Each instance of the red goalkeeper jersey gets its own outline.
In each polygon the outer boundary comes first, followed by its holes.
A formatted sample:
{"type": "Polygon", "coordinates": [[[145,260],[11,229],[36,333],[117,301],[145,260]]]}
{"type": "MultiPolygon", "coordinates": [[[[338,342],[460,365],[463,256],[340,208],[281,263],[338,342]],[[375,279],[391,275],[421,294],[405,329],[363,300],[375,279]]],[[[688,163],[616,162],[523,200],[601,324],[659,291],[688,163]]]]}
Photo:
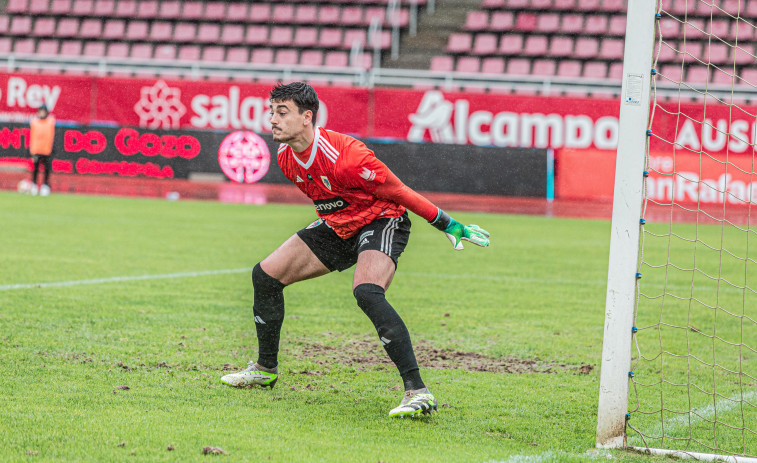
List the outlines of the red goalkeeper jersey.
{"type": "Polygon", "coordinates": [[[390,200],[377,197],[375,193],[377,188],[386,181],[391,172],[363,143],[351,137],[316,126],[314,141],[303,153],[296,153],[289,145],[283,144],[278,148],[277,160],[285,176],[313,201],[318,215],[342,238],[348,238],[354,235],[363,227],[379,217],[392,218],[401,216],[405,211],[404,207],[390,200]]]}

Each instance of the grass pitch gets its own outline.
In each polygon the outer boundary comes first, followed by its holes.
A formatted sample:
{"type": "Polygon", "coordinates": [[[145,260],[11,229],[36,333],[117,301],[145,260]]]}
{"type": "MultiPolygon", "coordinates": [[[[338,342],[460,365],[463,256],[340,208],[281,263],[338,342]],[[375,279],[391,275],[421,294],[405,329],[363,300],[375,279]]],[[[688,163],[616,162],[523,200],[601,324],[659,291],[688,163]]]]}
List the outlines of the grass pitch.
{"type": "Polygon", "coordinates": [[[294,232],[314,220],[312,207],[275,205],[259,206],[57,195],[42,198],[0,192],[2,243],[0,260],[0,458],[4,461],[378,461],[390,462],[499,461],[646,461],[650,458],[624,452],[595,452],[594,445],[610,222],[462,213],[453,214],[461,222],[478,224],[492,233],[492,246],[486,250],[468,244],[464,252],[454,252],[445,237],[414,215],[413,233],[387,297],[409,326],[424,378],[439,400],[440,412],[429,419],[389,419],[386,415],[401,399],[401,380],[388,363],[371,324],[351,297],[351,270],[294,285],[285,290],[287,309],[280,354],[282,374],[275,390],[235,389],[219,383],[224,370],[241,368],[256,355],[256,341],[252,315],[252,289],[248,270],[294,232]],[[226,453],[214,456],[202,454],[207,446],[226,453]]]}

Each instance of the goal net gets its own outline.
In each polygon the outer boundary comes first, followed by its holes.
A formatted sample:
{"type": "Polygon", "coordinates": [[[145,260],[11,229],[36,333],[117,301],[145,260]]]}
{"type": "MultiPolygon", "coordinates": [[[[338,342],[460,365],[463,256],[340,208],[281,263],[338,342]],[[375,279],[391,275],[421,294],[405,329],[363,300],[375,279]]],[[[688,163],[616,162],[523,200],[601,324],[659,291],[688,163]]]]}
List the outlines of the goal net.
{"type": "Polygon", "coordinates": [[[632,340],[628,411],[626,426],[627,445],[645,449],[668,449],[704,458],[711,454],[757,458],[757,166],[755,162],[755,141],[757,137],[757,60],[754,43],[757,36],[757,0],[657,0],[649,122],[640,223],[640,237],[634,324],[632,340]]]}

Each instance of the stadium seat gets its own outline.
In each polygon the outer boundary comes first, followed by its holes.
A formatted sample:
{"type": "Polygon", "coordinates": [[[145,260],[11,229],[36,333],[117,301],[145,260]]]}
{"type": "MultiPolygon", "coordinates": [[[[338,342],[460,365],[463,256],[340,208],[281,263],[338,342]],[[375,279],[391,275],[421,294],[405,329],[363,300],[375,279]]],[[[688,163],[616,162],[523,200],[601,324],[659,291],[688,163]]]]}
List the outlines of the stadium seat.
{"type": "Polygon", "coordinates": [[[555,0],[553,6],[554,9],[560,11],[574,11],[576,8],[576,0],[555,0]]]}
{"type": "Polygon", "coordinates": [[[103,18],[110,17],[114,15],[116,6],[114,0],[96,0],[94,6],[93,14],[98,17],[103,18]]]}
{"type": "Polygon", "coordinates": [[[300,53],[299,64],[304,66],[308,66],[317,67],[323,64],[323,50],[305,50],[300,53]]]}
{"type": "Polygon", "coordinates": [[[472,53],[476,55],[488,55],[493,54],[497,51],[498,41],[498,37],[493,34],[484,33],[480,33],[475,36],[472,53]]]}
{"type": "Polygon", "coordinates": [[[7,37],[0,37],[0,53],[9,53],[12,51],[11,44],[11,39],[7,37]]]}
{"type": "Polygon", "coordinates": [[[58,54],[59,44],[57,40],[51,39],[45,40],[40,40],[37,45],[36,53],[40,55],[49,55],[53,56],[58,54]]]}
{"type": "Polygon", "coordinates": [[[535,32],[537,24],[537,19],[538,15],[533,13],[527,12],[522,12],[518,14],[515,24],[514,30],[520,32],[535,32]]]}
{"type": "Polygon", "coordinates": [[[607,16],[603,15],[589,15],[586,19],[585,29],[585,33],[589,35],[606,35],[608,28],[608,20],[607,16]]]}
{"type": "Polygon", "coordinates": [[[750,84],[753,86],[757,86],[757,68],[749,68],[749,67],[742,70],[739,75],[741,79],[738,82],[742,85],[746,85],[750,84]]]}
{"type": "Polygon", "coordinates": [[[172,26],[170,22],[164,21],[155,21],[150,28],[149,39],[154,42],[163,42],[170,41],[172,34],[172,26]]]}
{"type": "Polygon", "coordinates": [[[96,41],[88,41],[84,43],[82,55],[86,57],[95,58],[105,57],[106,45],[104,42],[96,41]]]}
{"type": "Polygon", "coordinates": [[[181,18],[184,20],[199,20],[203,19],[203,3],[199,1],[190,1],[188,2],[184,2],[183,7],[181,18]]]}
{"type": "Polygon", "coordinates": [[[319,41],[319,47],[326,49],[334,49],[341,45],[342,41],[342,30],[335,28],[322,28],[320,32],[319,41]]]}
{"type": "Polygon", "coordinates": [[[251,25],[247,27],[245,41],[245,43],[251,45],[260,45],[268,43],[268,30],[267,26],[261,25],[251,25]]]}
{"type": "Polygon", "coordinates": [[[555,60],[539,59],[534,61],[532,67],[531,74],[539,76],[553,76],[556,74],[556,70],[557,66],[555,60]]]}
{"type": "Polygon", "coordinates": [[[6,16],[0,16],[0,35],[5,35],[8,33],[10,26],[10,17],[6,16]]]}
{"type": "Polygon", "coordinates": [[[345,26],[358,26],[363,24],[364,12],[362,7],[347,7],[342,10],[341,15],[341,24],[345,26]]]}
{"type": "Polygon", "coordinates": [[[585,63],[583,67],[582,76],[586,78],[595,79],[601,80],[606,78],[608,69],[606,62],[595,61],[591,61],[585,63]]]}
{"type": "Polygon", "coordinates": [[[603,0],[600,7],[601,11],[612,13],[622,12],[626,12],[626,2],[623,0],[603,0]]]}
{"type": "Polygon", "coordinates": [[[158,10],[159,6],[157,1],[153,0],[145,1],[141,1],[137,10],[137,18],[144,19],[154,19],[158,17],[158,10]]]}
{"type": "Polygon", "coordinates": [[[139,41],[146,40],[148,35],[148,23],[145,21],[134,20],[128,22],[126,32],[126,38],[131,41],[139,41]]]}
{"type": "Polygon", "coordinates": [[[349,63],[349,57],[347,52],[339,51],[331,51],[326,53],[324,60],[324,65],[328,67],[348,67],[349,63]]]}
{"type": "Polygon", "coordinates": [[[176,24],[174,28],[174,42],[194,42],[196,37],[196,25],[191,23],[182,22],[176,24]]]}
{"type": "Polygon", "coordinates": [[[117,40],[122,40],[125,33],[126,26],[124,20],[111,19],[106,21],[103,27],[103,33],[102,35],[104,39],[117,40]]]}
{"type": "Polygon", "coordinates": [[[584,26],[583,27],[584,20],[584,16],[576,14],[567,14],[563,16],[562,21],[561,32],[565,34],[573,34],[578,35],[583,34],[584,26]]]}
{"type": "Polygon", "coordinates": [[[226,19],[226,6],[225,2],[214,1],[206,3],[205,10],[203,15],[203,19],[213,21],[220,21],[226,19]]]}
{"type": "Polygon", "coordinates": [[[272,22],[279,24],[289,24],[293,22],[294,16],[294,5],[282,3],[274,4],[272,12],[272,22]]]}
{"type": "Polygon", "coordinates": [[[463,29],[467,31],[483,31],[488,29],[489,25],[489,16],[488,12],[479,10],[472,10],[467,12],[466,20],[463,29]]]}
{"type": "MultiPolygon", "coordinates": [[[[41,37],[51,36],[54,35],[55,29],[55,19],[46,17],[42,17],[35,20],[33,29],[31,33],[32,36],[41,37]]],[[[6,20],[7,22],[7,17],[4,17],[6,20]]]]}
{"type": "Polygon", "coordinates": [[[19,38],[14,40],[13,45],[13,52],[17,54],[33,54],[35,47],[35,43],[33,39],[21,39],[19,38]]]}
{"type": "Polygon", "coordinates": [[[71,0],[53,0],[50,8],[50,12],[55,15],[68,15],[71,11],[71,0]]]}
{"type": "Polygon", "coordinates": [[[538,16],[537,23],[536,31],[543,34],[551,34],[559,31],[560,21],[560,15],[553,13],[546,13],[538,16]]]}
{"type": "Polygon", "coordinates": [[[294,40],[294,46],[302,48],[311,48],[316,46],[318,42],[318,32],[317,28],[311,27],[298,27],[295,33],[294,40]]]}
{"type": "Polygon", "coordinates": [[[705,84],[709,82],[709,76],[710,72],[708,66],[691,66],[687,68],[686,79],[687,82],[697,84],[705,84]]]}
{"type": "Polygon", "coordinates": [[[754,56],[755,51],[752,44],[749,43],[739,44],[739,47],[733,47],[731,50],[731,62],[735,62],[735,64],[739,65],[754,64],[754,56]]]}
{"type": "Polygon", "coordinates": [[[205,46],[202,51],[202,61],[211,62],[223,62],[225,57],[225,48],[221,46],[205,46]]]}
{"type": "Polygon", "coordinates": [[[558,36],[553,38],[552,38],[550,47],[549,51],[552,56],[559,57],[567,57],[573,55],[573,50],[574,42],[572,37],[558,36]]]}
{"type": "Polygon", "coordinates": [[[201,56],[201,50],[199,46],[195,45],[183,45],[179,47],[177,59],[181,61],[199,61],[201,56]]]}
{"type": "Polygon", "coordinates": [[[95,18],[88,18],[82,20],[80,31],[80,37],[87,39],[100,38],[102,34],[102,20],[95,18]]]}
{"type": "Polygon", "coordinates": [[[220,25],[217,23],[201,23],[199,26],[197,35],[196,40],[200,43],[217,43],[220,39],[220,25]]]}
{"type": "Polygon", "coordinates": [[[273,26],[270,33],[269,40],[269,44],[273,46],[279,47],[284,46],[290,46],[293,42],[293,28],[288,26],[273,26]]]}
{"type": "Polygon", "coordinates": [[[247,63],[249,60],[249,50],[245,47],[232,47],[227,50],[226,62],[235,63],[247,63]]]}
{"type": "Polygon", "coordinates": [[[599,57],[607,60],[621,60],[623,57],[624,48],[624,44],[623,40],[619,39],[604,39],[601,43],[599,51],[599,57]]]}
{"type": "Polygon", "coordinates": [[[175,60],[177,52],[177,47],[172,44],[160,44],[155,47],[154,54],[154,58],[160,60],[175,60]]]}
{"type": "Polygon", "coordinates": [[[66,40],[61,43],[59,54],[66,56],[80,56],[82,52],[82,42],[77,40],[66,40]]]}
{"type": "Polygon", "coordinates": [[[169,1],[161,1],[158,13],[158,18],[167,19],[179,19],[181,16],[181,2],[173,0],[169,1]]]}
{"type": "Polygon", "coordinates": [[[447,55],[435,55],[437,56],[432,56],[430,64],[430,71],[437,72],[452,72],[454,68],[454,57],[447,55]]]}
{"type": "Polygon", "coordinates": [[[10,0],[7,5],[7,13],[26,13],[28,10],[28,0],[10,0]]]}
{"type": "Polygon", "coordinates": [[[269,48],[255,48],[252,52],[250,60],[253,64],[273,64],[274,51],[269,48]]]}
{"type": "Polygon", "coordinates": [[[529,56],[543,56],[547,53],[548,47],[548,40],[546,36],[536,35],[531,35],[526,38],[525,45],[523,50],[523,54],[529,56]]]}
{"type": "Polygon", "coordinates": [[[250,7],[248,15],[250,21],[257,23],[270,23],[271,19],[271,9],[269,4],[265,3],[253,3],[250,7]]]}
{"type": "Polygon", "coordinates": [[[524,40],[522,35],[516,34],[506,34],[501,37],[500,40],[499,52],[505,55],[519,55],[522,53],[524,40]]]}
{"type": "Polygon", "coordinates": [[[49,4],[48,0],[31,0],[29,7],[29,13],[36,15],[43,14],[47,13],[49,4]]]}
{"type": "Polygon", "coordinates": [[[481,72],[485,74],[504,74],[505,68],[505,62],[503,58],[497,57],[489,57],[483,59],[481,67],[481,72]]]}
{"type": "Polygon", "coordinates": [[[331,25],[340,23],[341,10],[339,7],[331,5],[322,5],[319,10],[317,19],[319,24],[324,25],[331,25]]]}
{"type": "Polygon", "coordinates": [[[129,46],[125,43],[119,42],[111,42],[107,48],[107,52],[106,56],[110,58],[124,58],[128,57],[129,46]]]}
{"type": "Polygon", "coordinates": [[[248,17],[248,5],[245,3],[238,2],[228,4],[226,11],[226,21],[246,21],[248,17]]]}
{"type": "Polygon", "coordinates": [[[553,8],[553,0],[530,0],[528,3],[528,8],[542,12],[549,11],[553,8]]]}
{"type": "Polygon", "coordinates": [[[279,49],[276,52],[275,64],[279,65],[288,66],[297,65],[299,60],[299,55],[297,51],[293,49],[279,49]]]}
{"type": "Polygon", "coordinates": [[[490,20],[489,30],[495,32],[503,32],[512,30],[514,25],[514,14],[510,11],[496,11],[492,13],[490,20]]]}
{"type": "Polygon", "coordinates": [[[695,61],[692,58],[699,61],[706,62],[707,57],[704,51],[704,45],[702,42],[692,41],[682,41],[683,47],[683,52],[687,55],[685,58],[688,64],[695,61]]]}
{"type": "Polygon", "coordinates": [[[731,31],[731,23],[729,20],[721,19],[713,19],[712,21],[708,21],[707,26],[706,32],[716,37],[726,40],[732,38],[731,31]]]}
{"type": "Polygon", "coordinates": [[[317,13],[317,7],[314,5],[306,4],[304,5],[300,5],[296,8],[293,20],[294,23],[299,24],[312,24],[316,23],[317,13]]]}
{"type": "Polygon", "coordinates": [[[658,63],[668,63],[677,61],[680,58],[681,54],[678,50],[676,41],[673,40],[669,41],[663,41],[659,49],[659,54],[657,54],[657,48],[655,48],[655,52],[657,59],[658,63]]]}
{"type": "Polygon", "coordinates": [[[578,11],[582,11],[588,13],[593,13],[600,10],[600,4],[599,0],[580,0],[577,2],[576,9],[578,11]]]}
{"type": "Polygon", "coordinates": [[[683,32],[687,40],[697,39],[701,39],[705,38],[705,25],[704,20],[695,18],[689,18],[683,25],[683,32]]]}
{"type": "Polygon", "coordinates": [[[116,5],[115,16],[123,18],[132,18],[136,17],[137,11],[137,2],[133,0],[119,0],[116,5]]]}
{"type": "Polygon", "coordinates": [[[241,44],[244,40],[244,28],[242,25],[232,24],[225,24],[223,27],[220,38],[220,42],[227,45],[234,44],[241,44]]]}
{"type": "Polygon", "coordinates": [[[742,20],[738,21],[732,26],[731,35],[734,40],[738,38],[739,43],[745,42],[749,42],[754,40],[755,32],[755,28],[751,25],[742,20]]]}
{"type": "Polygon", "coordinates": [[[618,82],[622,80],[622,76],[623,64],[622,62],[615,62],[610,64],[608,74],[608,78],[614,81],[618,81],[618,82]]]}
{"type": "Polygon", "coordinates": [[[59,20],[56,33],[57,37],[77,37],[79,30],[79,20],[72,18],[64,18],[59,20]]]}
{"type": "Polygon", "coordinates": [[[514,58],[507,61],[507,74],[520,75],[528,75],[530,72],[530,62],[528,59],[518,58],[514,58]]]}
{"type": "Polygon", "coordinates": [[[472,38],[471,34],[467,33],[453,33],[449,35],[446,51],[450,53],[468,53],[471,51],[472,43],[472,38]]]}
{"type": "Polygon", "coordinates": [[[484,8],[488,8],[495,9],[505,8],[507,6],[505,0],[483,0],[482,4],[480,5],[484,8]]]}
{"type": "Polygon", "coordinates": [[[715,64],[720,65],[727,64],[732,48],[723,43],[715,41],[712,41],[709,46],[709,52],[708,61],[715,64]]]}
{"type": "Polygon", "coordinates": [[[142,43],[137,44],[132,44],[129,55],[131,58],[143,60],[152,59],[153,55],[153,48],[152,44],[142,43]]]}
{"type": "Polygon", "coordinates": [[[594,58],[598,55],[599,47],[599,43],[597,39],[589,37],[584,37],[576,39],[575,50],[573,56],[577,58],[586,59],[590,59],[594,58]]]}
{"type": "MultiPolygon", "coordinates": [[[[615,15],[610,17],[608,31],[608,35],[615,36],[624,36],[626,32],[626,17],[623,15],[615,15]]],[[[665,37],[665,35],[662,36],[665,37]]]]}
{"type": "Polygon", "coordinates": [[[674,83],[681,82],[682,66],[673,64],[674,65],[665,65],[661,67],[660,72],[663,82],[666,80],[674,83]]]}
{"type": "Polygon", "coordinates": [[[734,84],[734,76],[731,74],[732,70],[730,69],[723,70],[719,70],[712,68],[712,83],[718,85],[732,86],[739,83],[737,80],[734,84]]]}
{"type": "MultiPolygon", "coordinates": [[[[31,17],[25,16],[17,16],[12,18],[10,27],[9,31],[10,35],[20,37],[28,36],[31,31],[32,21],[31,17]]],[[[14,45],[14,51],[15,49],[15,43],[14,45]]]]}
{"type": "Polygon", "coordinates": [[[374,19],[378,22],[379,25],[384,25],[385,21],[386,13],[386,7],[370,7],[365,10],[364,17],[362,25],[366,26],[370,26],[374,19]]]}
{"type": "Polygon", "coordinates": [[[507,8],[513,10],[519,10],[526,9],[530,7],[530,1],[528,0],[507,0],[507,8]]]}
{"type": "Polygon", "coordinates": [[[366,43],[366,31],[362,29],[347,29],[344,34],[342,44],[342,48],[351,49],[356,43],[363,44],[364,47],[366,43]]]}
{"type": "Polygon", "coordinates": [[[478,73],[480,68],[480,60],[476,57],[464,56],[458,58],[456,64],[456,71],[464,73],[478,73]]]}
{"type": "Polygon", "coordinates": [[[568,77],[572,78],[581,76],[582,65],[579,61],[571,60],[562,60],[558,63],[557,72],[557,76],[562,77],[568,77]]]}

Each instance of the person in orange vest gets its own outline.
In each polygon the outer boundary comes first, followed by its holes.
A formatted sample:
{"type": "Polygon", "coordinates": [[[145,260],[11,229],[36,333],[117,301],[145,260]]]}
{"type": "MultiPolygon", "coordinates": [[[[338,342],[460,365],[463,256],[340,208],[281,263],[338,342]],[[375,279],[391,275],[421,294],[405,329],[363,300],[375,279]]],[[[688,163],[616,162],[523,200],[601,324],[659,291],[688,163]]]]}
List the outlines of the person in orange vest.
{"type": "Polygon", "coordinates": [[[30,138],[29,149],[34,161],[34,165],[32,177],[32,181],[31,194],[36,195],[38,191],[41,196],[47,196],[50,192],[49,179],[52,168],[53,147],[55,127],[55,117],[51,115],[45,105],[41,105],[37,110],[36,116],[31,119],[30,126],[30,138]],[[40,165],[44,163],[44,182],[38,190],[37,181],[40,165]]]}

